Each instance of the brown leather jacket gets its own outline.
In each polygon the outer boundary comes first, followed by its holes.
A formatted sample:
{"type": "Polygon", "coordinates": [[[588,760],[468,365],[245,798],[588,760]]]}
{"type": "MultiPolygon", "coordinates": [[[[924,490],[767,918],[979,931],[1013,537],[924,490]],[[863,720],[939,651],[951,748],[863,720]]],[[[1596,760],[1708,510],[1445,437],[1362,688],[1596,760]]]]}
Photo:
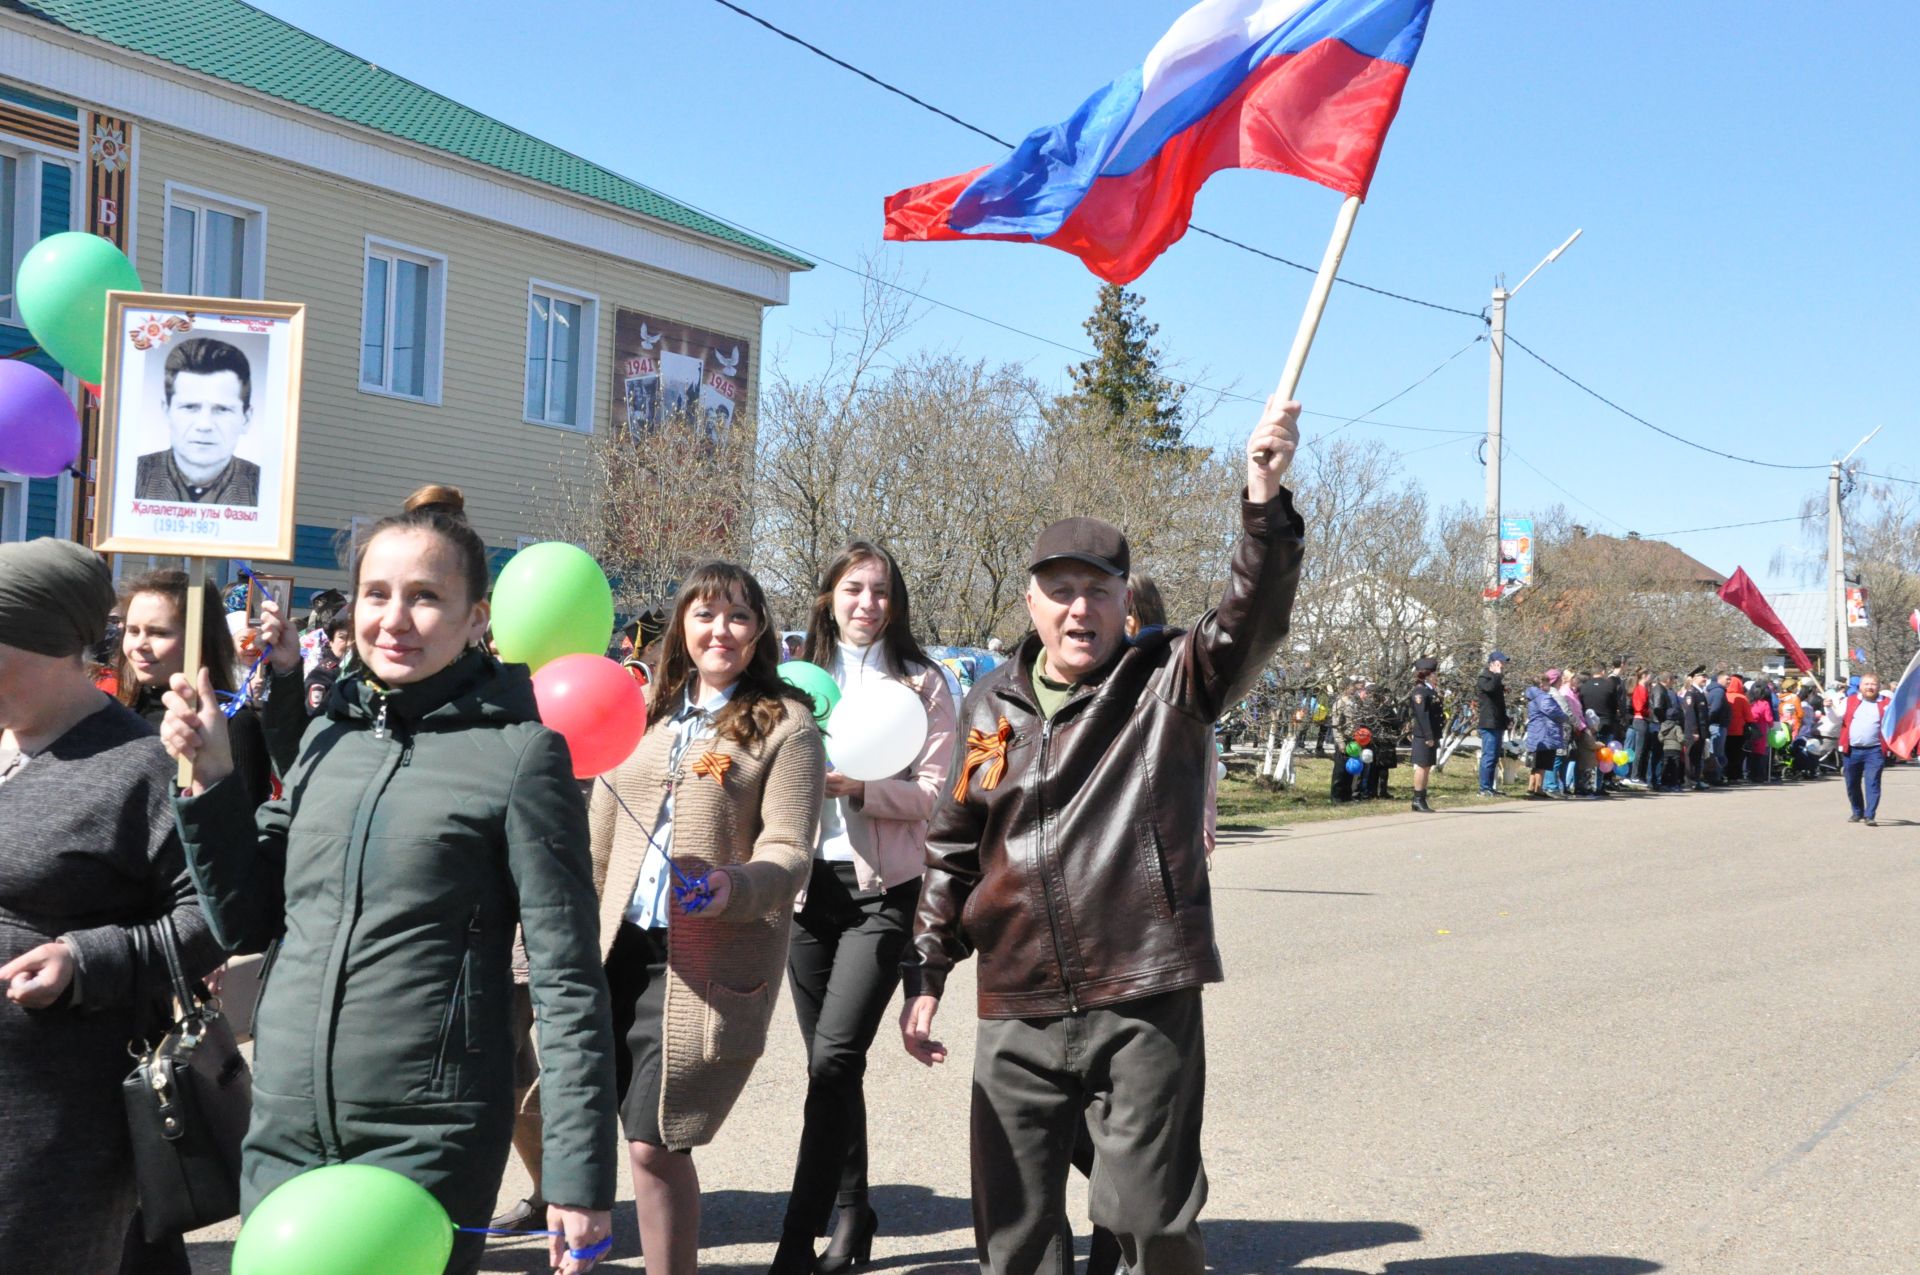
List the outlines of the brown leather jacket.
{"type": "Polygon", "coordinates": [[[1287,632],[1301,561],[1304,525],[1284,490],[1266,505],[1242,504],[1243,535],[1233,551],[1230,581],[1218,606],[1190,632],[1151,628],[1126,644],[1105,669],[1079,684],[1050,722],[1043,719],[1032,691],[1031,669],[1041,647],[1036,636],[974,687],[962,708],[951,788],[932,819],[913,944],[903,964],[907,995],[940,995],[953,964],[978,950],[978,1015],[983,1018],[1048,1017],[1218,981],[1224,976],[1214,936],[1202,835],[1214,720],[1243,696],[1287,632]]]}

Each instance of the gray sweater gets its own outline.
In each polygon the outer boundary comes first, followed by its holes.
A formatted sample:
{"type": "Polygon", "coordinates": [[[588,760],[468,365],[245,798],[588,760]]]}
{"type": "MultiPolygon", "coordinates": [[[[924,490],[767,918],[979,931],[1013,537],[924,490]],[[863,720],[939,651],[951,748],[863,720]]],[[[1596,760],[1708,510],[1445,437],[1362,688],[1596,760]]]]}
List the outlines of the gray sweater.
{"type": "Polygon", "coordinates": [[[133,1207],[132,1170],[118,1083],[133,1067],[126,1045],[143,1028],[138,1003],[165,985],[164,967],[138,958],[130,926],[171,914],[191,976],[203,975],[221,960],[187,875],[169,801],[172,764],[148,723],[103,695],[100,708],[0,784],[0,964],[64,934],[79,955],[74,989],[45,1010],[29,1011],[0,998],[0,1202],[0,1261],[8,1270],[114,1270],[133,1207]]]}

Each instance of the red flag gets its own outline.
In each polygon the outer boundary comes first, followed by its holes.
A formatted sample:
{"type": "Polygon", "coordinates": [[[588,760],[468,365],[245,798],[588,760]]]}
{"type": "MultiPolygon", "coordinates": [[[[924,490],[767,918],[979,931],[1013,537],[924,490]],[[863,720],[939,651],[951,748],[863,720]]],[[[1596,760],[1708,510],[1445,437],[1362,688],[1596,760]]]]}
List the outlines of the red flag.
{"type": "Polygon", "coordinates": [[[1917,634],[1920,634],[1920,608],[1915,608],[1910,616],[1910,624],[1914,629],[1917,634]]]}
{"type": "Polygon", "coordinates": [[[1759,589],[1741,567],[1719,589],[1718,596],[1744,614],[1759,628],[1778,642],[1795,665],[1804,672],[1812,673],[1813,665],[1759,589]]]}

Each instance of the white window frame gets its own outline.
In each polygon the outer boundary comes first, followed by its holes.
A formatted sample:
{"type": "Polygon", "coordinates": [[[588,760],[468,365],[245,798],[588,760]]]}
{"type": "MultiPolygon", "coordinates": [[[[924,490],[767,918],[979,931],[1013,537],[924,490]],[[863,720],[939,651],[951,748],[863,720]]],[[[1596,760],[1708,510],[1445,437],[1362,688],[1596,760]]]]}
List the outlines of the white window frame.
{"type": "Polygon", "coordinates": [[[393,376],[392,339],[393,331],[392,298],[397,272],[394,267],[397,262],[406,261],[428,268],[428,292],[426,393],[419,395],[406,394],[360,378],[357,385],[363,393],[438,406],[442,404],[446,291],[448,258],[443,254],[374,235],[365,236],[361,274],[363,307],[356,350],[356,377],[363,366],[365,324],[368,310],[375,300],[366,293],[367,264],[375,255],[388,261],[388,290],[381,303],[386,307],[386,329],[387,351],[385,365],[389,382],[393,376]]]}
{"type": "Polygon", "coordinates": [[[580,408],[579,423],[570,424],[538,418],[526,413],[525,404],[528,378],[525,369],[525,355],[523,351],[523,384],[520,402],[524,422],[549,428],[589,435],[593,434],[596,409],[597,361],[599,338],[599,299],[597,295],[566,285],[536,278],[529,280],[520,322],[524,333],[535,294],[579,304],[582,308],[584,329],[579,366],[576,370],[576,400],[580,408]]]}
{"type": "Polygon", "coordinates": [[[268,227],[268,208],[264,205],[216,192],[169,181],[164,184],[162,282],[171,277],[174,258],[179,249],[171,228],[171,211],[177,207],[188,207],[202,214],[196,218],[195,229],[196,244],[193,259],[196,263],[204,261],[204,252],[197,250],[204,245],[206,211],[216,211],[240,218],[247,223],[248,235],[242,266],[242,284],[239,299],[265,299],[265,270],[268,227]]]}
{"type": "Polygon", "coordinates": [[[0,323],[19,328],[25,328],[11,290],[21,260],[40,238],[43,187],[41,175],[44,163],[56,162],[49,153],[22,139],[8,137],[0,140],[0,154],[16,162],[18,175],[15,192],[15,213],[13,231],[13,259],[0,263],[4,276],[0,284],[0,319],[0,323]]]}
{"type": "Polygon", "coordinates": [[[0,542],[17,542],[26,539],[27,504],[30,494],[29,478],[0,469],[0,487],[8,488],[4,516],[0,516],[0,542]]]}

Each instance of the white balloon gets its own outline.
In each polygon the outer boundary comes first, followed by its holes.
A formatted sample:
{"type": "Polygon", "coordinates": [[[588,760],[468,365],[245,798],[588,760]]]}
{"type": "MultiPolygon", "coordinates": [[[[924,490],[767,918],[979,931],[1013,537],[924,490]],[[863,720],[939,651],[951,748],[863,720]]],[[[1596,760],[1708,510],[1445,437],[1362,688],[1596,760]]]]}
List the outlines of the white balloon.
{"type": "Polygon", "coordinates": [[[1218,762],[1216,769],[1216,782],[1224,782],[1228,774],[1228,768],[1224,762],[1218,762]]]}
{"type": "Polygon", "coordinates": [[[1374,754],[1372,748],[1366,748],[1361,751],[1360,758],[1363,763],[1370,764],[1374,761],[1374,754]]]}
{"type": "Polygon", "coordinates": [[[828,726],[827,747],[832,768],[851,779],[867,782],[893,777],[913,762],[924,747],[928,731],[928,721],[924,705],[913,689],[903,683],[878,679],[849,690],[834,711],[828,726]]]}

